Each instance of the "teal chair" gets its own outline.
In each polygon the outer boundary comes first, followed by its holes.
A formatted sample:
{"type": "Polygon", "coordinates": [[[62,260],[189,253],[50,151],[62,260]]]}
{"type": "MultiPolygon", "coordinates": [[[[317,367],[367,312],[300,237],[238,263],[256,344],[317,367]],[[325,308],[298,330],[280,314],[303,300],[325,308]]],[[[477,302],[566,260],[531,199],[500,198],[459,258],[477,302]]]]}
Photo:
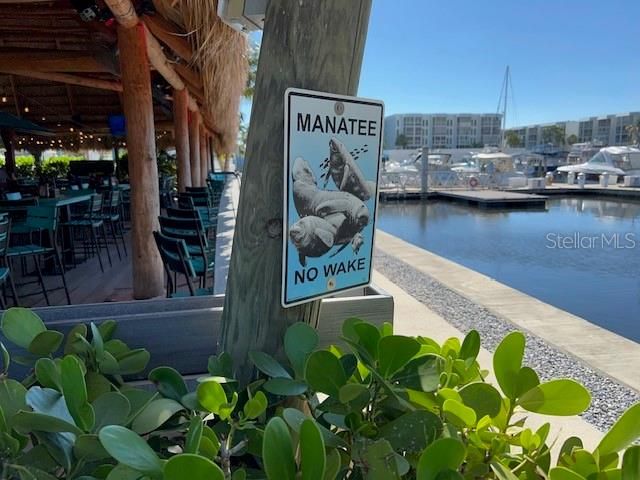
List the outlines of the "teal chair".
{"type": "Polygon", "coordinates": [[[65,275],[64,267],[55,241],[57,228],[57,209],[53,206],[33,206],[27,208],[27,216],[24,223],[14,228],[14,233],[26,238],[22,242],[9,246],[7,253],[8,260],[33,258],[39,280],[46,303],[50,305],[47,289],[43,279],[40,261],[44,259],[53,258],[60,273],[68,304],[70,305],[71,301],[65,275]]]}
{"type": "Polygon", "coordinates": [[[212,289],[202,288],[194,288],[193,279],[198,277],[193,264],[192,259],[187,246],[184,240],[167,236],[155,230],[153,233],[156,244],[160,254],[167,277],[166,292],[168,298],[174,297],[212,295],[212,289]],[[178,291],[178,275],[184,276],[188,290],[188,294],[178,291]]]}
{"type": "Polygon", "coordinates": [[[10,286],[15,306],[19,306],[19,302],[15,286],[7,260],[7,252],[10,239],[11,220],[7,214],[0,214],[0,284],[3,290],[3,295],[0,296],[0,307],[4,310],[6,309],[5,294],[5,287],[8,281],[10,286]]]}

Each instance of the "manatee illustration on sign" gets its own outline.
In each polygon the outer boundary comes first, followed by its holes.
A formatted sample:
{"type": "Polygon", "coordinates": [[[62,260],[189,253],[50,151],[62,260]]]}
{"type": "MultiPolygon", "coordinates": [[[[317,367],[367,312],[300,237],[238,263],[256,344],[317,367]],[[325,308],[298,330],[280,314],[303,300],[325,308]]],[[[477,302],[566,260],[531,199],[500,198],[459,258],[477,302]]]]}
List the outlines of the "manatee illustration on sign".
{"type": "Polygon", "coordinates": [[[377,186],[381,149],[383,105],[378,101],[289,88],[285,97],[285,192],[284,205],[286,229],[283,241],[283,279],[282,302],[285,307],[323,297],[340,291],[370,284],[375,216],[377,204],[377,186]]]}

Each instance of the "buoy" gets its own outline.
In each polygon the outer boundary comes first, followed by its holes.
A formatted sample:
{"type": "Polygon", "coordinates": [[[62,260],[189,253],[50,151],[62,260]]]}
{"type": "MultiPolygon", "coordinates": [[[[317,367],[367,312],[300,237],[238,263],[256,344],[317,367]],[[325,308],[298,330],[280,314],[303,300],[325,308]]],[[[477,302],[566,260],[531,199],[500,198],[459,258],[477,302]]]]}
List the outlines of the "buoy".
{"type": "Polygon", "coordinates": [[[477,187],[479,183],[477,178],[475,177],[471,177],[469,181],[469,184],[471,188],[475,188],[477,187]]]}

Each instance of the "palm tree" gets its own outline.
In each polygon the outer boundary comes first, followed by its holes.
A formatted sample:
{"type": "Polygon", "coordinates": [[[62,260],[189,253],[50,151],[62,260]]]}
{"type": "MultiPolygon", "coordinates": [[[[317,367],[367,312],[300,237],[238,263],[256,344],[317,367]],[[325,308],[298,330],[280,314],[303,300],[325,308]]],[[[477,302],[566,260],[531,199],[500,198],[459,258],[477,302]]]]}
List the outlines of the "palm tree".
{"type": "Polygon", "coordinates": [[[629,139],[631,140],[631,144],[632,144],[636,145],[640,143],[640,120],[638,120],[638,122],[634,125],[627,125],[625,128],[626,131],[629,139]]]}

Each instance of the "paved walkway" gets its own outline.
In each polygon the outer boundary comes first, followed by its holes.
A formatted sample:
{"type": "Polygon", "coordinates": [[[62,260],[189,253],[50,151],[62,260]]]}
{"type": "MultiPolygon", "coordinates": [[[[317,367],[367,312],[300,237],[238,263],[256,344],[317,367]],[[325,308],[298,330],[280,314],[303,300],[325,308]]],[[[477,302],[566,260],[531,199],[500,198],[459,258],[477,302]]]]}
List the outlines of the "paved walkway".
{"type": "Polygon", "coordinates": [[[216,252],[215,265],[214,294],[223,294],[225,291],[231,255],[233,239],[237,210],[239,202],[240,184],[240,180],[234,176],[229,176],[220,201],[218,217],[218,223],[216,235],[216,252]]]}

